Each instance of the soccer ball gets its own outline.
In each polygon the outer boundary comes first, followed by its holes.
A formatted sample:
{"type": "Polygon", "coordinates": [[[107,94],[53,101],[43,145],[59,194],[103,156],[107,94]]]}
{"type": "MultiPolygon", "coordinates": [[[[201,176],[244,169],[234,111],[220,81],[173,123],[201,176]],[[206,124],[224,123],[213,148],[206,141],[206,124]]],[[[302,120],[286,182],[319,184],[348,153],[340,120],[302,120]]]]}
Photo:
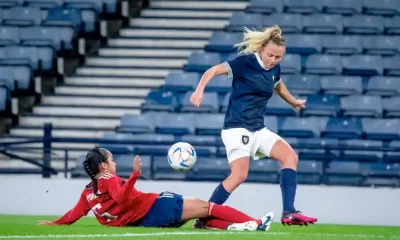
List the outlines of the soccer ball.
{"type": "Polygon", "coordinates": [[[171,147],[168,152],[168,161],[171,167],[176,170],[181,171],[186,171],[192,168],[196,161],[197,157],[196,151],[195,150],[189,143],[183,142],[178,142],[171,146],[171,147]]]}

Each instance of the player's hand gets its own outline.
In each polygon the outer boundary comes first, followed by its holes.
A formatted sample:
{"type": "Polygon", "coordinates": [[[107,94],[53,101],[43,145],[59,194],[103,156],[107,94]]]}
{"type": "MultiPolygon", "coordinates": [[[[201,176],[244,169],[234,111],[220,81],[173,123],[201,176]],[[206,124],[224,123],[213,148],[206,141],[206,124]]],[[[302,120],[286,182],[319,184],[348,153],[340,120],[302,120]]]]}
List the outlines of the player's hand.
{"type": "Polygon", "coordinates": [[[37,223],[37,225],[57,225],[51,221],[45,220],[39,220],[37,223]]]}
{"type": "Polygon", "coordinates": [[[203,91],[196,90],[191,96],[190,99],[191,105],[192,103],[195,107],[199,107],[203,99],[203,91]]]}
{"type": "Polygon", "coordinates": [[[141,174],[141,160],[139,156],[137,154],[134,160],[134,172],[137,173],[141,174]]]}
{"type": "Polygon", "coordinates": [[[297,110],[303,109],[305,108],[306,100],[298,99],[292,104],[293,108],[295,108],[297,110]]]}

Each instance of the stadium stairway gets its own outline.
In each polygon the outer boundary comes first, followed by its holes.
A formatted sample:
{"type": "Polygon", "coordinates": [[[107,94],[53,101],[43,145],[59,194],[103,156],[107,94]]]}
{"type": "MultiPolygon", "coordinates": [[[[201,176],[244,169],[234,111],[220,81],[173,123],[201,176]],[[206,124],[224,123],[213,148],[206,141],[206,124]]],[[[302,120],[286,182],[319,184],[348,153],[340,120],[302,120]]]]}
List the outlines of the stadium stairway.
{"type": "MultiPolygon", "coordinates": [[[[213,31],[225,28],[233,12],[245,9],[248,1],[184,1],[156,0],[151,2],[149,8],[143,9],[139,18],[130,19],[130,26],[120,30],[119,36],[109,39],[107,44],[99,49],[98,55],[86,58],[84,65],[78,68],[73,76],[66,77],[63,84],[56,87],[54,94],[43,96],[40,104],[35,106],[32,113],[21,117],[19,125],[10,129],[10,133],[8,138],[1,139],[1,141],[16,141],[31,137],[39,137],[43,135],[43,123],[50,122],[54,125],[53,136],[62,137],[101,138],[104,131],[114,130],[118,126],[121,116],[126,113],[140,114],[140,107],[150,90],[158,87],[164,83],[164,79],[169,71],[181,70],[186,63],[191,51],[204,48],[213,31]]],[[[96,144],[66,143],[54,143],[53,147],[60,150],[53,150],[53,159],[52,166],[61,170],[64,166],[63,161],[66,153],[63,149],[68,149],[68,159],[75,159],[96,144]]],[[[0,168],[7,167],[29,168],[34,166],[18,160],[13,161],[0,161],[0,168]]],[[[38,153],[32,152],[17,152],[21,156],[36,156],[41,159],[42,155],[39,149],[38,153]]],[[[32,144],[28,146],[41,147],[42,144],[32,144]]],[[[74,167],[76,161],[71,161],[69,167],[74,167]]]]}

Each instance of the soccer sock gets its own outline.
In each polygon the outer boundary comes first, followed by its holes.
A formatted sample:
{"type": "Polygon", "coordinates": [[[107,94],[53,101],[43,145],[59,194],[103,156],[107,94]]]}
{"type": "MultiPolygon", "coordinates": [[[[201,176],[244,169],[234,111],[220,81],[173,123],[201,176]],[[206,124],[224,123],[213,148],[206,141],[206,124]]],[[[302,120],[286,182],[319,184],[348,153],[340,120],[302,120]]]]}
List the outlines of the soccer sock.
{"type": "Polygon", "coordinates": [[[214,191],[212,195],[209,200],[209,202],[211,202],[222,205],[227,200],[230,195],[229,191],[228,193],[221,182],[214,191]]]}
{"type": "Polygon", "coordinates": [[[283,208],[283,212],[287,213],[291,213],[295,211],[294,203],[296,192],[297,185],[296,184],[296,180],[297,172],[292,169],[286,168],[281,170],[280,175],[280,184],[282,195],[283,208]]]}
{"type": "Polygon", "coordinates": [[[215,218],[208,218],[208,220],[204,221],[205,226],[211,228],[221,229],[225,229],[230,225],[233,223],[229,222],[215,218]]]}
{"type": "Polygon", "coordinates": [[[256,219],[249,216],[244,213],[233,208],[228,206],[225,206],[209,202],[209,216],[210,216],[226,221],[233,223],[243,223],[249,221],[256,221],[259,225],[261,224],[261,220],[260,219],[256,219]]]}

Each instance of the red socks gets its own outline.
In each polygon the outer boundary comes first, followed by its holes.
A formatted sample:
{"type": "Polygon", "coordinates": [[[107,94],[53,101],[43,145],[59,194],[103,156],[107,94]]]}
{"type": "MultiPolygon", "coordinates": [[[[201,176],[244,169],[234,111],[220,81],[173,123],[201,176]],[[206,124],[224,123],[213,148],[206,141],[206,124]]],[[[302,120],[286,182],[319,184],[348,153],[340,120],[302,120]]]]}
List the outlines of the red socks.
{"type": "Polygon", "coordinates": [[[256,221],[259,225],[261,224],[261,220],[259,219],[255,219],[249,216],[244,213],[237,210],[231,207],[227,206],[220,205],[213,203],[209,202],[209,215],[218,219],[221,220],[225,221],[229,223],[241,223],[251,221],[256,221]]]}

